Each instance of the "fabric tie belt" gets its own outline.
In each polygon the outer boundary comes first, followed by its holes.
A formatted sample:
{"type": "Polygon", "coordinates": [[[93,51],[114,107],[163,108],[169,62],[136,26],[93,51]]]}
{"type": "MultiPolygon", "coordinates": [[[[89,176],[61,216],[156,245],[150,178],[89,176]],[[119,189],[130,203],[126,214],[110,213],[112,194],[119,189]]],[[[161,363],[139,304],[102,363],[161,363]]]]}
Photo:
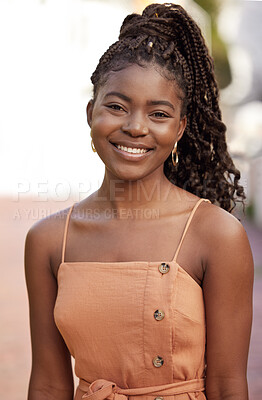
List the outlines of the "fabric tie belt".
{"type": "Polygon", "coordinates": [[[197,379],[173,383],[164,385],[147,387],[139,388],[134,388],[122,389],[118,387],[115,383],[105,380],[99,379],[89,384],[84,380],[80,379],[79,385],[79,389],[86,392],[82,397],[82,399],[95,400],[128,400],[128,396],[143,396],[147,395],[152,396],[170,396],[193,392],[201,392],[205,390],[205,379],[197,379]]]}

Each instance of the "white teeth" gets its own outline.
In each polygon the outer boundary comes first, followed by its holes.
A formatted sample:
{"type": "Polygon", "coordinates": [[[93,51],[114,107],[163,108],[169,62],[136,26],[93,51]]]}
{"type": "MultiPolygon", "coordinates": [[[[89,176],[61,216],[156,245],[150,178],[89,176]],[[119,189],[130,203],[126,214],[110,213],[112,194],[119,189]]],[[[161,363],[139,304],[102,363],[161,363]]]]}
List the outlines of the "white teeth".
{"type": "Polygon", "coordinates": [[[124,146],[116,144],[116,147],[121,150],[124,151],[131,153],[146,153],[147,151],[146,149],[134,148],[128,148],[124,146]]]}

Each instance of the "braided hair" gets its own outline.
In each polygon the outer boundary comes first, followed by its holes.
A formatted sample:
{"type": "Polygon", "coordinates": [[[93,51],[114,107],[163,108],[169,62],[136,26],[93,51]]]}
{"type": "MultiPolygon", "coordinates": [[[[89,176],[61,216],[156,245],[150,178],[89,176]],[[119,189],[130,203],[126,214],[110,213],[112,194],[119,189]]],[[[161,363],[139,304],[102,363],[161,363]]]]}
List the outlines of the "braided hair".
{"type": "Polygon", "coordinates": [[[243,187],[239,185],[240,173],[236,168],[228,152],[225,135],[226,127],[221,120],[221,113],[218,101],[218,88],[214,73],[213,62],[198,25],[194,21],[180,5],[170,4],[151,4],[145,8],[141,16],[135,13],[127,16],[124,20],[120,31],[119,40],[113,44],[109,48],[100,59],[98,65],[91,78],[94,88],[94,102],[100,87],[106,82],[110,72],[121,70],[133,64],[137,64],[141,66],[153,65],[158,66],[167,79],[172,79],[179,87],[183,93],[182,106],[182,116],[187,115],[187,126],[178,146],[179,163],[174,168],[171,153],[164,164],[164,172],[167,178],[174,184],[196,195],[209,199],[231,213],[237,201],[243,202],[245,198],[243,187]]]}

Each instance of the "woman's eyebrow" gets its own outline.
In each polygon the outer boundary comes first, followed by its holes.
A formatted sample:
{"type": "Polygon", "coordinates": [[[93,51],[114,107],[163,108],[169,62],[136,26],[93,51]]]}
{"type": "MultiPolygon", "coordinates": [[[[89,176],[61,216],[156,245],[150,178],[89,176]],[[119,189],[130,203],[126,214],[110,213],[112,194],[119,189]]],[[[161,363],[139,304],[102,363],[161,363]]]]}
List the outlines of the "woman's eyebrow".
{"type": "Polygon", "coordinates": [[[113,91],[108,93],[105,96],[105,98],[111,96],[115,96],[120,98],[123,99],[123,100],[128,102],[131,103],[131,99],[125,95],[121,93],[113,91]]]}
{"type": "MultiPolygon", "coordinates": [[[[165,105],[169,107],[173,110],[175,111],[175,109],[173,105],[169,101],[163,100],[152,100],[147,102],[147,105],[165,105]]],[[[105,96],[105,98],[112,96],[115,96],[121,98],[121,99],[130,103],[132,102],[131,98],[119,92],[113,91],[108,93],[105,96]]]]}
{"type": "Polygon", "coordinates": [[[157,100],[155,101],[151,100],[153,101],[148,101],[147,104],[150,105],[165,105],[169,107],[173,110],[175,111],[175,109],[173,105],[169,101],[163,100],[157,100]]]}

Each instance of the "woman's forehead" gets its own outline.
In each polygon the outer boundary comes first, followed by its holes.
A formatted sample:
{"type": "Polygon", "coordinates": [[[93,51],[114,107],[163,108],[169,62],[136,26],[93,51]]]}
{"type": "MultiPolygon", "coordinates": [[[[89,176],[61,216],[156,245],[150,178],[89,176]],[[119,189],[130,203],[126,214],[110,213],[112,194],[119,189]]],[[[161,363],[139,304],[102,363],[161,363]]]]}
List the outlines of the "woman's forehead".
{"type": "Polygon", "coordinates": [[[129,96],[136,96],[138,95],[142,97],[148,96],[152,97],[172,97],[175,102],[180,97],[180,93],[178,93],[178,88],[175,79],[171,80],[166,78],[164,73],[161,73],[160,67],[156,67],[153,65],[140,66],[135,63],[117,71],[112,71],[109,73],[105,82],[100,88],[98,95],[100,98],[106,96],[110,93],[115,91],[123,93],[129,96]]]}

